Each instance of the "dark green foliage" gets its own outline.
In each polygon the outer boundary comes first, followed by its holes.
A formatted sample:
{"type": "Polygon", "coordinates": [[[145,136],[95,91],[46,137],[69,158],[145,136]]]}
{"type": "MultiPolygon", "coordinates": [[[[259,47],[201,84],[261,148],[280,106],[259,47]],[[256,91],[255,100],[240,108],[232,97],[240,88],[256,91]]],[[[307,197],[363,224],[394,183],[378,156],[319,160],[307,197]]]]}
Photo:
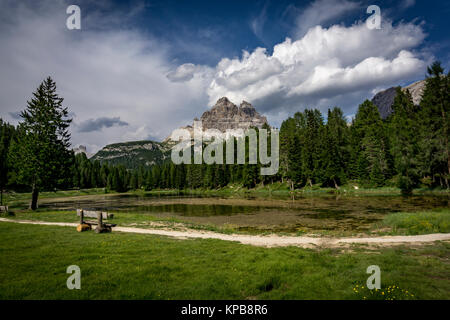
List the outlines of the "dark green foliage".
{"type": "Polygon", "coordinates": [[[353,140],[354,144],[352,147],[354,148],[353,155],[356,159],[355,173],[353,174],[362,182],[374,186],[381,186],[385,180],[389,175],[388,161],[387,160],[389,151],[386,144],[386,131],[385,124],[382,120],[376,106],[371,102],[367,100],[360,105],[352,125],[352,134],[355,136],[353,140]]]}
{"type": "Polygon", "coordinates": [[[0,204],[3,205],[3,193],[4,189],[8,186],[13,179],[9,175],[15,171],[10,170],[12,165],[8,163],[8,154],[11,142],[16,136],[16,132],[15,127],[9,124],[4,122],[0,118],[0,204]]]}
{"type": "Polygon", "coordinates": [[[332,186],[338,188],[338,185],[345,183],[346,179],[347,166],[349,159],[349,140],[348,138],[349,134],[347,124],[341,109],[336,107],[332,110],[328,110],[328,117],[327,124],[324,129],[322,154],[323,176],[323,184],[326,186],[332,186]]]}
{"type": "Polygon", "coordinates": [[[395,168],[398,173],[398,185],[404,194],[411,194],[414,187],[418,187],[420,175],[418,168],[418,132],[420,132],[418,118],[418,107],[413,104],[412,98],[409,92],[404,93],[401,89],[397,89],[397,94],[392,107],[394,112],[390,119],[390,132],[392,153],[394,158],[395,168]]]}
{"type": "Polygon", "coordinates": [[[428,70],[428,77],[426,81],[426,85],[420,105],[420,139],[419,143],[420,151],[420,164],[423,174],[431,178],[433,186],[438,185],[449,188],[450,170],[450,163],[449,142],[450,134],[449,130],[450,124],[450,120],[449,116],[450,110],[450,87],[449,74],[445,75],[440,63],[436,62],[428,70]]]}
{"type": "Polygon", "coordinates": [[[49,76],[38,88],[24,111],[20,114],[23,120],[19,125],[17,140],[12,142],[9,154],[11,164],[13,164],[17,173],[17,180],[21,183],[28,185],[32,188],[32,200],[30,206],[33,210],[37,208],[37,201],[39,190],[55,188],[66,183],[70,176],[70,170],[73,158],[72,153],[69,149],[70,145],[70,136],[68,129],[71,121],[68,117],[68,109],[62,106],[63,99],[56,94],[56,84],[49,76]]]}
{"type": "Polygon", "coordinates": [[[306,120],[306,126],[303,134],[302,169],[303,174],[306,180],[306,183],[312,186],[313,183],[317,183],[321,180],[321,176],[323,172],[323,168],[321,165],[321,149],[323,146],[321,143],[323,131],[323,118],[321,114],[318,110],[310,110],[306,109],[304,113],[306,120]]]}

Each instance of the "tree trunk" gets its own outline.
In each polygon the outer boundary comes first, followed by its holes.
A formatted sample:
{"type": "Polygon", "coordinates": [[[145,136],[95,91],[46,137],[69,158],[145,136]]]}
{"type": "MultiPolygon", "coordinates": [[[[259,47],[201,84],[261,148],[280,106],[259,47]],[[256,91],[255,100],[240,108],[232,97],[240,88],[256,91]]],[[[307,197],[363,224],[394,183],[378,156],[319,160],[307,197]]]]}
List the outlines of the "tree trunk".
{"type": "Polygon", "coordinates": [[[38,200],[39,190],[35,187],[37,186],[33,185],[32,190],[32,197],[30,205],[29,209],[30,208],[32,210],[36,210],[38,206],[38,200]]]}
{"type": "Polygon", "coordinates": [[[333,179],[334,185],[336,189],[340,189],[339,188],[338,184],[337,184],[335,179],[333,179]]]}

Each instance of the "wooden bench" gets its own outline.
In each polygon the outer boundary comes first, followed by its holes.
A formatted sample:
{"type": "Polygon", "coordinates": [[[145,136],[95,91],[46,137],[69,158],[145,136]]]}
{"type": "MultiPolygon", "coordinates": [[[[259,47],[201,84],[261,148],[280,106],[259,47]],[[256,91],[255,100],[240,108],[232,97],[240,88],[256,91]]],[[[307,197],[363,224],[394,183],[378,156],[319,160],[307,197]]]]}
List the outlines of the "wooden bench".
{"type": "Polygon", "coordinates": [[[0,213],[4,213],[3,212],[7,213],[8,211],[8,206],[0,206],[0,213]]]}
{"type": "Polygon", "coordinates": [[[113,218],[113,214],[108,214],[107,212],[97,211],[90,211],[81,209],[77,209],[77,215],[80,216],[80,226],[81,226],[79,231],[83,231],[83,225],[88,225],[90,230],[92,225],[97,225],[96,230],[95,228],[96,233],[111,232],[112,228],[116,226],[117,224],[103,222],[103,219],[107,220],[113,218]],[[84,220],[85,215],[87,217],[94,217],[98,219],[96,221],[90,220],[84,220]]]}
{"type": "Polygon", "coordinates": [[[115,216],[112,214],[107,212],[97,211],[92,211],[81,209],[77,209],[77,216],[80,216],[82,212],[83,214],[83,216],[86,217],[93,218],[97,218],[98,213],[101,213],[103,219],[108,220],[106,219],[111,219],[115,216]]]}

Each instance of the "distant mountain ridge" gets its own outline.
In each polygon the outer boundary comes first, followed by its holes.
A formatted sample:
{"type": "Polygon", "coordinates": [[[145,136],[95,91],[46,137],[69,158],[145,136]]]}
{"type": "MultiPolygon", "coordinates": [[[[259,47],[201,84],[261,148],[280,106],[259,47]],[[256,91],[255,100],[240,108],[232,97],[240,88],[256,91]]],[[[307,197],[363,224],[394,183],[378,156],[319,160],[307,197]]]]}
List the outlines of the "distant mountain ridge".
{"type": "MultiPolygon", "coordinates": [[[[136,168],[140,166],[150,166],[156,164],[160,164],[170,159],[171,148],[175,143],[169,137],[161,142],[153,141],[149,140],[118,143],[107,145],[95,154],[91,159],[112,164],[123,164],[127,169],[136,168]]],[[[200,118],[202,122],[203,130],[210,129],[217,129],[222,132],[240,129],[247,129],[251,127],[256,127],[261,128],[264,124],[268,124],[265,116],[260,115],[250,103],[243,101],[239,107],[231,102],[227,97],[221,97],[210,110],[204,112],[200,118]]],[[[193,132],[193,126],[189,125],[181,128],[183,128],[193,132]]],[[[194,121],[199,120],[195,117],[194,121]]]]}
{"type": "MultiPolygon", "coordinates": [[[[396,96],[396,89],[399,87],[392,87],[377,93],[374,97],[370,100],[377,106],[379,111],[382,118],[385,119],[392,113],[392,105],[396,96]]],[[[417,105],[419,104],[422,98],[424,87],[425,89],[426,80],[422,80],[411,84],[405,87],[401,88],[404,91],[408,90],[411,94],[413,99],[413,103],[417,105]]]]}
{"type": "Polygon", "coordinates": [[[91,159],[100,161],[101,162],[107,162],[114,165],[123,164],[127,169],[137,168],[140,166],[150,166],[156,164],[160,164],[170,158],[170,148],[167,144],[149,140],[144,140],[142,141],[137,141],[118,143],[107,145],[95,154],[91,159]]]}

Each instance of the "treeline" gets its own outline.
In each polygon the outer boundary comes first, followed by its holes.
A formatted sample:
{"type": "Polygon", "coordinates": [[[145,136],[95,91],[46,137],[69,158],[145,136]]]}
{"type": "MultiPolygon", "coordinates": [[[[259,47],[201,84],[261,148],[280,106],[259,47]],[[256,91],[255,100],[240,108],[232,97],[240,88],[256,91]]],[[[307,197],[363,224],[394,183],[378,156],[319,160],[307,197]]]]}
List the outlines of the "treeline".
{"type": "MultiPolygon", "coordinates": [[[[393,113],[383,121],[376,106],[367,100],[360,105],[354,118],[349,125],[341,109],[336,107],[327,111],[326,120],[319,110],[307,109],[294,115],[283,122],[280,129],[280,167],[277,175],[265,176],[260,174],[260,165],[248,165],[248,143],[246,147],[246,164],[241,165],[215,164],[187,164],[175,165],[170,161],[161,165],[128,170],[122,165],[111,165],[90,160],[83,154],[74,155],[73,152],[65,156],[64,164],[58,159],[60,171],[53,179],[40,179],[40,189],[51,189],[88,188],[99,187],[121,192],[133,189],[188,188],[220,188],[232,183],[249,188],[262,184],[277,182],[287,183],[291,189],[307,186],[317,185],[336,188],[350,181],[369,187],[392,185],[399,186],[406,195],[414,188],[420,186],[449,188],[450,168],[449,139],[450,88],[449,75],[445,75],[438,61],[428,68],[428,75],[420,106],[414,105],[410,93],[398,89],[393,106],[393,113]]],[[[0,120],[0,185],[1,189],[20,189],[30,185],[30,179],[24,179],[26,172],[18,166],[21,160],[11,146],[18,143],[23,124],[17,128],[0,120]],[[15,158],[8,153],[15,153],[15,158]]],[[[44,89],[48,91],[53,93],[55,88],[50,79],[44,89]]],[[[36,148],[44,160],[48,153],[36,148]]],[[[34,144],[39,144],[41,139],[36,139],[34,144]]]]}
{"type": "Polygon", "coordinates": [[[170,161],[161,165],[155,165],[149,168],[141,167],[133,170],[127,169],[122,165],[109,165],[106,163],[101,164],[99,161],[91,161],[83,154],[79,154],[75,156],[75,165],[73,169],[73,179],[72,188],[94,188],[103,187],[120,192],[128,190],[141,189],[149,190],[171,188],[179,189],[192,188],[216,188],[223,187],[231,183],[239,183],[246,187],[251,188],[262,182],[273,182],[277,180],[276,176],[259,176],[259,165],[237,165],[215,164],[210,165],[204,164],[185,164],[175,165],[170,161]]]}
{"type": "Polygon", "coordinates": [[[399,87],[393,106],[393,113],[383,121],[376,106],[366,99],[360,106],[350,125],[346,120],[341,109],[336,107],[327,111],[326,122],[320,111],[308,109],[297,113],[283,122],[280,129],[280,169],[275,176],[260,176],[260,165],[182,165],[176,166],[171,163],[152,167],[142,179],[133,179],[144,182],[140,186],[144,188],[215,188],[224,186],[230,183],[239,183],[246,187],[251,188],[257,185],[279,181],[288,183],[292,189],[310,185],[338,188],[349,181],[368,187],[379,187],[387,185],[400,187],[403,193],[408,194],[418,186],[449,188],[450,170],[449,136],[450,90],[449,74],[445,75],[440,63],[436,62],[428,68],[428,75],[420,106],[414,105],[409,91],[403,92],[399,87]]]}

